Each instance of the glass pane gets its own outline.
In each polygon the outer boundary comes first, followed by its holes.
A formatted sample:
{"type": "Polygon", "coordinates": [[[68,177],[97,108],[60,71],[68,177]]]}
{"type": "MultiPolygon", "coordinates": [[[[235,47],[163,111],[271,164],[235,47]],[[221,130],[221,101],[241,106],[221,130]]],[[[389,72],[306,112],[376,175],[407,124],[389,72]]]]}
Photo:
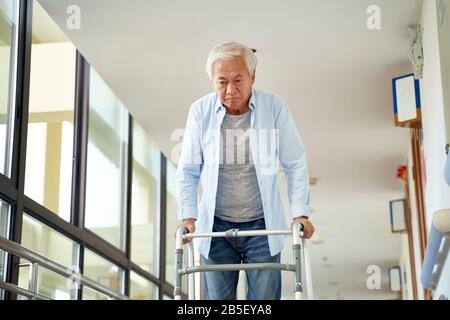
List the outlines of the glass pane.
{"type": "Polygon", "coordinates": [[[160,151],[151,143],[142,127],[134,121],[133,130],[133,159],[132,212],[132,226],[131,259],[143,269],[157,276],[157,262],[159,241],[157,239],[158,235],[157,228],[157,216],[159,212],[159,195],[160,151]]]}
{"type": "Polygon", "coordinates": [[[12,138],[14,123],[14,113],[16,82],[17,54],[18,18],[18,1],[14,0],[0,0],[0,173],[5,175],[10,176],[11,166],[12,144],[12,138]]]}
{"type": "Polygon", "coordinates": [[[136,300],[154,300],[158,298],[157,291],[157,287],[155,284],[133,272],[130,272],[130,298],[136,300]]]}
{"type": "Polygon", "coordinates": [[[69,279],[49,270],[45,268],[39,268],[38,273],[38,293],[51,299],[56,300],[77,300],[77,291],[72,289],[76,289],[72,284],[69,279]]]}
{"type": "Polygon", "coordinates": [[[109,300],[110,298],[108,296],[84,286],[83,288],[82,295],[82,299],[85,300],[109,300]]]}
{"type": "MultiPolygon", "coordinates": [[[[104,286],[116,291],[122,293],[124,292],[123,287],[123,276],[124,274],[122,269],[100,256],[88,249],[85,249],[84,254],[84,270],[83,275],[99,283],[104,286]]],[[[83,291],[87,288],[84,286],[83,291]]]]}
{"type": "MultiPolygon", "coordinates": [[[[10,205],[4,201],[0,200],[0,237],[4,238],[8,238],[9,232],[10,205]]],[[[0,280],[5,282],[6,278],[7,256],[6,252],[0,249],[0,280]]],[[[0,300],[4,300],[4,291],[0,289],[0,300]]]]}
{"type": "Polygon", "coordinates": [[[61,217],[70,222],[71,185],[72,177],[72,162],[75,72],[76,49],[37,1],[33,1],[33,15],[30,84],[29,109],[29,120],[26,165],[25,194],[61,217]]]}
{"type": "MultiPolygon", "coordinates": [[[[167,193],[167,199],[166,206],[167,214],[166,221],[167,225],[166,234],[166,281],[172,284],[175,282],[175,264],[174,260],[175,254],[175,241],[173,233],[174,230],[179,223],[177,214],[178,210],[178,204],[175,187],[175,168],[171,162],[167,161],[167,181],[166,185],[167,193]]],[[[187,276],[183,276],[182,281],[182,291],[186,293],[187,291],[187,276]]],[[[185,246],[186,250],[183,256],[183,266],[187,266],[187,246],[185,246]]]]}
{"type": "MultiPolygon", "coordinates": [[[[24,213],[23,218],[21,245],[59,264],[68,268],[68,270],[78,270],[79,244],[30,216],[24,213]]],[[[72,294],[72,299],[76,299],[76,290],[68,279],[43,267],[39,267],[38,272],[38,293],[53,299],[70,299],[72,294]]],[[[29,262],[21,258],[21,265],[19,271],[19,286],[29,290],[30,269],[29,262]]]]}
{"type": "Polygon", "coordinates": [[[10,205],[2,200],[0,198],[0,237],[7,238],[8,238],[9,230],[9,225],[10,209],[10,205]]]}
{"type": "Polygon", "coordinates": [[[125,246],[125,230],[126,192],[127,155],[128,139],[128,113],[126,109],[96,72],[91,67],[90,80],[89,132],[88,139],[87,173],[85,226],[112,244],[123,250],[125,246]]]}
{"type": "Polygon", "coordinates": [[[65,236],[28,215],[24,212],[23,219],[21,245],[49,259],[66,267],[75,268],[78,266],[79,245],[75,242],[65,236]]]}

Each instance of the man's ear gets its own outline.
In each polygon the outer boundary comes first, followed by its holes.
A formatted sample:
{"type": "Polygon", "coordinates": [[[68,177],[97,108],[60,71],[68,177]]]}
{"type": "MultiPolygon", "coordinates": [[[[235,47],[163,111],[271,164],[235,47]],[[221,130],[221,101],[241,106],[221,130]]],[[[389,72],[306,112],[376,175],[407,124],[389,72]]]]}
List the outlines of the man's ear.
{"type": "Polygon", "coordinates": [[[253,85],[255,81],[256,71],[257,70],[255,70],[252,75],[251,78],[252,83],[253,85]]]}

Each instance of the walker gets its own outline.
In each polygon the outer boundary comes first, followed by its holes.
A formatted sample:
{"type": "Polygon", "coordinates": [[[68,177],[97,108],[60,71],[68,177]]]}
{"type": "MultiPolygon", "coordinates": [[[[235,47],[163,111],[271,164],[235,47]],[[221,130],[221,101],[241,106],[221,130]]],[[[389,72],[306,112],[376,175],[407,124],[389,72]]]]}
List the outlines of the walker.
{"type": "Polygon", "coordinates": [[[176,235],[175,264],[175,276],[174,299],[181,300],[181,292],[182,276],[188,275],[188,300],[195,300],[195,294],[194,273],[199,272],[228,271],[253,270],[269,270],[269,269],[295,272],[295,277],[294,288],[295,300],[303,300],[303,291],[304,287],[301,280],[302,276],[301,272],[302,260],[304,264],[306,283],[306,300],[313,300],[313,293],[311,279],[311,274],[308,251],[305,247],[306,244],[302,236],[303,224],[296,222],[293,226],[292,230],[263,230],[241,231],[238,229],[233,229],[223,232],[195,233],[188,233],[187,228],[178,228],[176,235]],[[266,235],[292,235],[293,242],[292,246],[293,254],[293,264],[273,263],[257,263],[235,264],[200,265],[194,266],[194,250],[193,241],[188,242],[188,266],[183,268],[183,239],[187,238],[214,237],[238,237],[263,236],[266,235]]]}

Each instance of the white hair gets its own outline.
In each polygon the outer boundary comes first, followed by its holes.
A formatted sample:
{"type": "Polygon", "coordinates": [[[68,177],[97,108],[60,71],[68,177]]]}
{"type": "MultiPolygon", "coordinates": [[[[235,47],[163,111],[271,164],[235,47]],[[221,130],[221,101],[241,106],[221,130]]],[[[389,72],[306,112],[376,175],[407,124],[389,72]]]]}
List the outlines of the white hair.
{"type": "Polygon", "coordinates": [[[241,56],[243,57],[250,76],[252,76],[256,68],[257,64],[257,59],[255,54],[256,50],[249,47],[241,43],[233,41],[227,41],[216,46],[212,49],[208,56],[206,64],[206,71],[210,79],[212,80],[212,76],[214,64],[217,60],[230,60],[237,57],[241,56]]]}

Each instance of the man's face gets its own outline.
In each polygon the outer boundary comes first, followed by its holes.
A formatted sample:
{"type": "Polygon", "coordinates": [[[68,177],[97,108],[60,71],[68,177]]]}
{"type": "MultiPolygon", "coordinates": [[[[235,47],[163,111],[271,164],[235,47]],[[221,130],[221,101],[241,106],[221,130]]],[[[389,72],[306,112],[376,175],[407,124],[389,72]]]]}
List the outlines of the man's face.
{"type": "Polygon", "coordinates": [[[238,57],[230,60],[218,60],[214,63],[213,70],[213,76],[214,88],[222,103],[224,105],[230,109],[244,111],[248,105],[248,101],[252,91],[252,86],[255,80],[255,74],[250,76],[243,57],[238,57]]]}

